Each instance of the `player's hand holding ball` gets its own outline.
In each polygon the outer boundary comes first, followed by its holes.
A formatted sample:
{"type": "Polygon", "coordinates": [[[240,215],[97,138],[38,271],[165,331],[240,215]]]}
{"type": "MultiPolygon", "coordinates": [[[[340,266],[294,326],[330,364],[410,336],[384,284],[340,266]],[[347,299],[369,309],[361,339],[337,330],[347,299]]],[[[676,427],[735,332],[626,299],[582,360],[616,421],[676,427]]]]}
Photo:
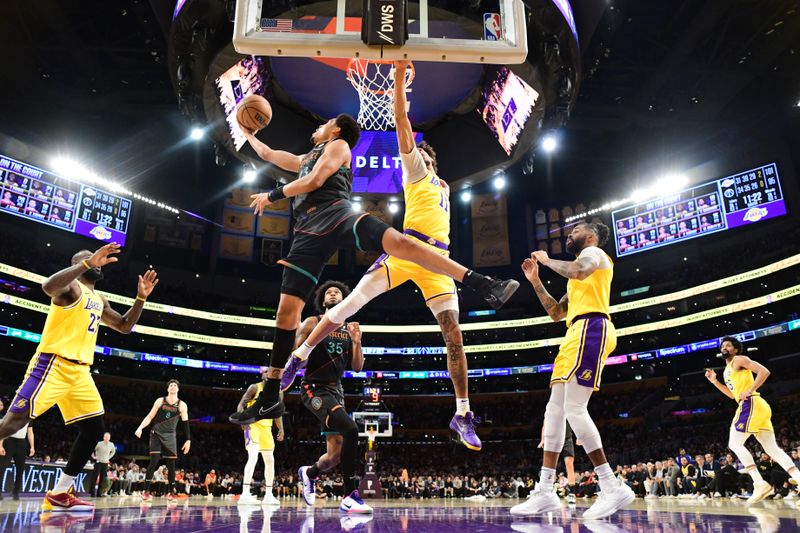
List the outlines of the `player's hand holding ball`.
{"type": "Polygon", "coordinates": [[[257,95],[248,95],[238,103],[236,111],[236,120],[240,128],[247,135],[253,135],[258,131],[268,125],[272,117],[272,109],[270,104],[263,96],[257,95]]]}

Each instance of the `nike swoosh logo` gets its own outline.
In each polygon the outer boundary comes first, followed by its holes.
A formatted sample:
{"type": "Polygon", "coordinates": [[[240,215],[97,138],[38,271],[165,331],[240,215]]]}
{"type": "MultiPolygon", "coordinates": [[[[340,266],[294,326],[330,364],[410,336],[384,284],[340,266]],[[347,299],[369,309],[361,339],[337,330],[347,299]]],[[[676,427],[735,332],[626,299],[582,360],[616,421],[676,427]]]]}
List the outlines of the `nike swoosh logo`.
{"type": "Polygon", "coordinates": [[[353,506],[350,505],[347,505],[343,503],[342,506],[343,507],[347,509],[349,509],[353,506]]]}
{"type": "Polygon", "coordinates": [[[273,409],[271,408],[265,410],[264,408],[260,408],[259,410],[259,414],[263,416],[267,414],[273,409]]]}

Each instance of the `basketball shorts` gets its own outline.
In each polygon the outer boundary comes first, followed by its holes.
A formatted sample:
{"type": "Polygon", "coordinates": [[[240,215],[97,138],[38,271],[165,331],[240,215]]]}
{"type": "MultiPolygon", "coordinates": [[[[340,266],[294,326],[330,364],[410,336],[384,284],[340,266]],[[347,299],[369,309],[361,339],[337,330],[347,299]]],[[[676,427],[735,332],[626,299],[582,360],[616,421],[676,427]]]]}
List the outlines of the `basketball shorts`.
{"type": "Polygon", "coordinates": [[[177,458],[177,452],[178,448],[177,443],[177,435],[174,433],[162,434],[152,430],[150,433],[149,448],[149,454],[160,454],[164,458],[177,458]]]}
{"type": "Polygon", "coordinates": [[[574,375],[579,385],[599,390],[602,370],[609,354],[613,352],[617,345],[616,331],[612,322],[602,314],[588,314],[576,317],[567,332],[555,360],[550,384],[569,382],[574,375]]]}
{"type": "Polygon", "coordinates": [[[281,289],[281,293],[289,294],[307,300],[318,283],[325,265],[340,247],[364,251],[382,251],[382,236],[391,227],[378,218],[366,213],[354,211],[350,202],[346,200],[337,200],[320,210],[299,217],[296,225],[293,239],[288,256],[278,261],[284,268],[281,289]]]}
{"type": "Polygon", "coordinates": [[[249,452],[252,448],[261,451],[271,451],[275,449],[275,444],[272,432],[272,425],[263,424],[264,421],[258,421],[248,426],[244,432],[245,447],[249,452]]]}
{"type": "Polygon", "coordinates": [[[329,426],[329,415],[335,410],[339,408],[344,409],[345,405],[344,393],[342,387],[334,387],[325,385],[302,382],[301,387],[301,398],[303,405],[317,417],[321,424],[321,435],[335,435],[340,434],[329,426]]]}
{"type": "Polygon", "coordinates": [[[733,428],[739,432],[751,434],[757,434],[763,431],[775,432],[771,420],[772,411],[768,403],[759,395],[753,395],[739,403],[733,422],[733,428]]]}
{"type": "MultiPolygon", "coordinates": [[[[458,299],[454,280],[447,276],[431,272],[415,263],[385,254],[382,254],[368,270],[367,273],[380,269],[385,272],[390,289],[397,287],[410,280],[420,289],[427,305],[430,307],[433,302],[445,299],[458,299]]],[[[423,245],[431,248],[442,255],[449,255],[446,245],[432,239],[436,244],[430,244],[425,235],[419,234],[412,236],[406,233],[405,238],[413,238],[423,245]]]]}
{"type": "Polygon", "coordinates": [[[78,363],[54,354],[38,353],[33,356],[9,410],[16,413],[28,413],[31,419],[39,417],[53,406],[57,405],[66,424],[104,414],[104,408],[102,400],[90,373],[90,366],[78,363]]]}

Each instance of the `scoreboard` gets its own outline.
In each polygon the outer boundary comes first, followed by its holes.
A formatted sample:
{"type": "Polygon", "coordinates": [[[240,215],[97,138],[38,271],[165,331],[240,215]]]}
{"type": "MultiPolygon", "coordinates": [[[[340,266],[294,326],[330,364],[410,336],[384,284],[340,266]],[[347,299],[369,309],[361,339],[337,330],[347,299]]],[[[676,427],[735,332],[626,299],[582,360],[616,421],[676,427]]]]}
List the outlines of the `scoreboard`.
{"type": "Polygon", "coordinates": [[[770,163],[765,165],[693,187],[669,196],[655,199],[612,212],[612,219],[617,257],[624,256],[753,223],[787,214],[776,163],[770,163]]]}
{"type": "Polygon", "coordinates": [[[131,200],[94,187],[67,180],[22,162],[0,155],[0,211],[103,241],[114,242],[124,245],[132,206],[131,200]]]}

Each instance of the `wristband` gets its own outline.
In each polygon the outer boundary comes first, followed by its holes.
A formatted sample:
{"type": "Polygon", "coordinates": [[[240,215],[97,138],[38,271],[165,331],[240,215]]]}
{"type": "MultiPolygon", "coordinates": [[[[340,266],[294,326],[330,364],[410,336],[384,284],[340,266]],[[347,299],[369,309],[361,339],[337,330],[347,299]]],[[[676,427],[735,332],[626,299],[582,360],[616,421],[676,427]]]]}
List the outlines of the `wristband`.
{"type": "Polygon", "coordinates": [[[141,303],[146,303],[146,298],[143,298],[137,295],[136,300],[143,302],[141,303]]]}
{"type": "Polygon", "coordinates": [[[268,193],[268,198],[270,202],[276,202],[285,199],[286,197],[283,190],[283,186],[279,186],[268,193]]]}
{"type": "Polygon", "coordinates": [[[92,270],[94,268],[90,266],[87,260],[82,260],[81,262],[84,267],[88,270],[92,270]]]}

